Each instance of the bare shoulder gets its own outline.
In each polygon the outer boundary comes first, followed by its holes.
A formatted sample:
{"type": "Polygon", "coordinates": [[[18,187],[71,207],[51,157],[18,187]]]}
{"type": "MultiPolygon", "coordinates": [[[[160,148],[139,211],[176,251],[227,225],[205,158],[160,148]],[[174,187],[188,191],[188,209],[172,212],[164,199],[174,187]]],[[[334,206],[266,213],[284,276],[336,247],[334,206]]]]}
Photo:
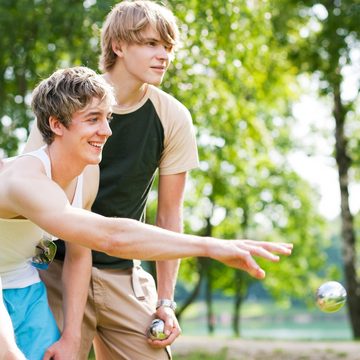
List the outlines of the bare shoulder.
{"type": "Polygon", "coordinates": [[[29,189],[34,181],[36,182],[46,178],[44,175],[46,175],[44,167],[40,160],[34,157],[21,157],[17,158],[3,159],[0,169],[1,194],[3,198],[10,196],[16,196],[17,194],[21,194],[29,189]]]}
{"type": "Polygon", "coordinates": [[[1,185],[0,190],[0,217],[14,217],[18,215],[17,208],[17,204],[26,202],[28,198],[34,191],[34,187],[38,188],[42,188],[44,176],[42,165],[37,159],[14,158],[10,159],[3,160],[0,170],[0,181],[1,185]]]}
{"type": "Polygon", "coordinates": [[[84,180],[83,195],[83,204],[84,208],[90,210],[92,205],[95,200],[98,191],[99,181],[99,166],[97,165],[88,165],[85,169],[83,173],[84,180]]]}

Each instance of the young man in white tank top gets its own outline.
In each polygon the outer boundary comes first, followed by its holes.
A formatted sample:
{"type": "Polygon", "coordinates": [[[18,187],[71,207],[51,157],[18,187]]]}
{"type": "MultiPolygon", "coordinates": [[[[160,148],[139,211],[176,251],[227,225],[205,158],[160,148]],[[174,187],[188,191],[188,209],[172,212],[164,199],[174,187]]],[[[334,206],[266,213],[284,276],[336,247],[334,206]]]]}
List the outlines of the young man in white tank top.
{"type": "MultiPolygon", "coordinates": [[[[266,275],[254,259],[253,255],[277,262],[280,257],[272,253],[287,255],[291,253],[292,245],[285,243],[272,243],[247,240],[223,240],[176,233],[126,218],[108,218],[71,205],[76,198],[76,189],[79,183],[78,179],[86,167],[85,176],[89,175],[89,184],[85,178],[84,204],[89,208],[96,195],[98,180],[98,168],[86,166],[99,164],[103,147],[111,133],[108,121],[111,113],[112,94],[108,84],[91,70],[83,67],[78,67],[58,71],[40,83],[33,93],[32,107],[36,117],[38,126],[46,146],[35,152],[21,156],[3,166],[0,170],[0,240],[1,244],[0,261],[0,276],[8,284],[4,287],[5,303],[14,325],[17,343],[28,359],[33,360],[41,359],[45,352],[45,359],[55,358],[68,360],[77,358],[76,343],[69,336],[75,335],[72,331],[80,326],[88,290],[91,266],[90,249],[126,259],[160,260],[177,259],[192,256],[206,256],[247,272],[258,279],[266,275]],[[47,248],[37,249],[44,231],[48,234],[65,240],[68,248],[62,277],[67,279],[63,290],[64,304],[64,326],[61,339],[46,351],[47,347],[58,340],[59,336],[47,303],[44,288],[40,289],[41,302],[37,313],[24,316],[11,305],[20,301],[15,292],[20,289],[11,286],[18,281],[27,279],[20,291],[30,291],[30,295],[34,296],[33,288],[42,284],[29,266],[29,261],[51,261],[53,245],[50,240],[43,240],[40,245],[46,244],[47,248]],[[43,332],[34,339],[29,340],[34,330],[26,330],[26,325],[34,321],[33,329],[43,332]],[[49,334],[45,343],[34,346],[35,341],[44,339],[49,334]],[[39,323],[38,317],[46,313],[46,318],[39,323]],[[35,346],[36,354],[26,355],[33,351],[35,346]],[[17,278],[15,274],[21,274],[21,279],[17,278]],[[75,263],[68,268],[68,262],[75,263]]],[[[28,304],[22,296],[20,302],[29,307],[33,304],[33,299],[29,297],[28,304]]]]}

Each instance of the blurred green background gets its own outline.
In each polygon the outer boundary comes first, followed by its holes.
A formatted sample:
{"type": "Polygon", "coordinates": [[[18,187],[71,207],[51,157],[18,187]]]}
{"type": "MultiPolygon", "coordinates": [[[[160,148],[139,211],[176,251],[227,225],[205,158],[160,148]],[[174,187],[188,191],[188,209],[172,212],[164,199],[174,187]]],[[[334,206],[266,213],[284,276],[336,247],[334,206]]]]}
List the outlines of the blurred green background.
{"type": "MultiPolygon", "coordinates": [[[[353,191],[358,183],[360,166],[359,107],[360,50],[359,35],[360,2],[345,0],[302,1],[282,0],[216,0],[208,2],[198,0],[166,1],[180,22],[181,40],[173,63],[161,87],[186,105],[192,113],[199,148],[200,168],[191,172],[186,195],[185,220],[186,232],[225,238],[249,238],[272,241],[294,242],[294,254],[277,264],[260,263],[267,272],[267,279],[259,282],[240,272],[205,258],[183,260],[177,288],[178,315],[185,335],[191,336],[209,334],[247,338],[326,339],[348,340],[360,338],[360,293],[358,257],[359,206],[353,191]],[[302,172],[307,160],[321,158],[336,174],[337,188],[326,196],[338,199],[336,215],[329,217],[319,207],[323,194],[302,172]],[[346,286],[349,300],[346,308],[333,315],[322,314],[315,306],[314,295],[317,288],[325,280],[338,280],[346,286]],[[318,105],[310,108],[304,98],[318,105]]],[[[0,0],[0,156],[12,156],[18,154],[26,139],[34,117],[29,108],[32,90],[40,80],[62,66],[85,65],[97,70],[99,50],[99,33],[103,20],[115,1],[105,0],[0,0]]],[[[149,198],[147,222],[154,222],[156,208],[156,187],[149,198]]],[[[320,167],[313,170],[324,183],[328,180],[320,167]]],[[[152,272],[153,264],[147,262],[146,267],[152,272]]]]}

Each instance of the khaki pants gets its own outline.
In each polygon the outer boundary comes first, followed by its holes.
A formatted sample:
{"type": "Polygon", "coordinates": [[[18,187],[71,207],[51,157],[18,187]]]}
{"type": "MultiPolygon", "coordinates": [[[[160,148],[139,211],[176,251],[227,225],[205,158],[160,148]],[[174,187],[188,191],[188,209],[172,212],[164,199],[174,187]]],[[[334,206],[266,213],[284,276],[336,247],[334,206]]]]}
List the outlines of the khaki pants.
{"type": "MultiPolygon", "coordinates": [[[[144,271],[140,266],[124,270],[100,269],[93,267],[88,296],[82,327],[82,338],[80,360],[87,360],[93,342],[93,344],[97,360],[140,360],[144,359],[163,360],[171,360],[170,349],[155,349],[149,346],[146,337],[146,331],[154,317],[155,307],[157,296],[154,280],[151,275],[144,271]]],[[[54,261],[47,271],[41,271],[41,276],[47,287],[49,303],[60,329],[62,329],[63,323],[61,285],[62,262],[54,261]]]]}

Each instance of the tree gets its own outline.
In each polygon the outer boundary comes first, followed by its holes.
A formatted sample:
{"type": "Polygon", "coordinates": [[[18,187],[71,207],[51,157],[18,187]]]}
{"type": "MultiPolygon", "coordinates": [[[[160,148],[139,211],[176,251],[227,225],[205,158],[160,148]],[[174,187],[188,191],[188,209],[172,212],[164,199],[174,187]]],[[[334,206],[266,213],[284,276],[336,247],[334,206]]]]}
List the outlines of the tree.
{"type": "Polygon", "coordinates": [[[3,0],[0,4],[0,45],[1,49],[0,62],[0,147],[5,155],[12,155],[16,154],[20,140],[25,142],[29,129],[29,124],[34,117],[29,109],[32,90],[41,79],[47,76],[59,67],[79,65],[85,65],[96,69],[99,50],[98,30],[113,1],[101,1],[96,7],[91,5],[91,1],[69,0],[58,1],[52,0],[3,0]]]}
{"type": "Polygon", "coordinates": [[[358,138],[356,138],[357,130],[352,136],[351,129],[358,129],[358,125],[354,121],[358,121],[357,109],[358,93],[355,97],[346,99],[343,93],[344,76],[346,69],[357,66],[353,61],[353,53],[360,48],[359,27],[360,5],[359,1],[337,0],[330,0],[312,1],[280,1],[279,7],[275,10],[273,19],[277,37],[289,50],[289,57],[297,67],[299,73],[307,73],[318,79],[318,90],[320,95],[329,99],[333,105],[333,118],[335,125],[335,142],[334,155],[338,170],[341,199],[341,219],[342,249],[346,286],[348,294],[348,306],[354,338],[360,338],[360,284],[357,274],[356,234],[354,226],[354,219],[349,206],[349,186],[355,174],[359,172],[358,138]]]}
{"type": "MultiPolygon", "coordinates": [[[[275,38],[272,17],[273,5],[266,1],[215,0],[206,4],[198,0],[171,0],[169,5],[179,19],[183,36],[174,64],[166,77],[163,88],[173,94],[189,108],[194,118],[201,162],[199,170],[192,172],[190,195],[187,205],[187,231],[227,238],[247,236],[267,240],[290,241],[302,249],[276,268],[276,276],[269,277],[265,283],[271,292],[280,299],[293,294],[303,297],[303,282],[313,281],[311,270],[316,270],[325,259],[312,251],[321,238],[322,222],[315,209],[316,199],[313,190],[292,171],[286,160],[286,154],[294,145],[290,137],[291,120],[290,105],[296,94],[295,79],[296,69],[288,59],[282,38],[275,38]],[[290,273],[294,274],[292,285],[285,281],[290,273]]],[[[62,0],[3,0],[0,4],[0,44],[2,51],[0,55],[0,147],[7,156],[17,153],[19,141],[26,137],[32,117],[29,107],[30,94],[36,83],[59,67],[78,65],[86,65],[96,69],[99,51],[99,29],[107,12],[118,1],[62,0]]],[[[211,317],[211,293],[217,289],[236,295],[234,320],[239,318],[240,301],[250,280],[241,278],[230,269],[224,269],[218,262],[188,262],[191,274],[183,264],[183,273],[194,281],[198,279],[190,302],[204,280],[208,285],[209,320],[211,317]]],[[[272,266],[263,264],[271,272],[272,266]]]]}
{"type": "MultiPolygon", "coordinates": [[[[200,157],[200,171],[193,171],[188,217],[190,221],[187,229],[203,234],[228,238],[241,237],[245,234],[255,238],[292,241],[303,250],[291,257],[291,267],[288,262],[276,267],[276,275],[265,283],[278,298],[291,295],[303,296],[304,282],[313,282],[313,273],[326,258],[321,254],[314,258],[312,250],[321,239],[323,221],[316,213],[314,192],[290,168],[286,160],[287,151],[293,146],[289,129],[291,125],[290,108],[291,102],[295,97],[292,88],[296,88],[295,68],[287,59],[286,51],[274,36],[271,18],[272,6],[267,2],[214,1],[205,5],[199,1],[192,0],[185,4],[179,0],[170,2],[182,26],[184,37],[175,64],[163,86],[188,106],[192,113],[197,131],[200,157]],[[294,276],[291,285],[286,281],[290,271],[294,276]]],[[[240,292],[246,293],[247,280],[240,279],[229,269],[216,270],[218,265],[214,262],[201,262],[201,273],[188,299],[193,299],[201,282],[206,280],[209,289],[225,289],[236,296],[237,302],[234,319],[238,318],[240,292]],[[224,276],[216,277],[220,273],[224,276]]],[[[195,278],[189,271],[184,271],[189,278],[195,278]]],[[[211,300],[208,294],[208,303],[211,308],[211,300]]],[[[207,311],[211,320],[211,309],[207,311]]]]}

